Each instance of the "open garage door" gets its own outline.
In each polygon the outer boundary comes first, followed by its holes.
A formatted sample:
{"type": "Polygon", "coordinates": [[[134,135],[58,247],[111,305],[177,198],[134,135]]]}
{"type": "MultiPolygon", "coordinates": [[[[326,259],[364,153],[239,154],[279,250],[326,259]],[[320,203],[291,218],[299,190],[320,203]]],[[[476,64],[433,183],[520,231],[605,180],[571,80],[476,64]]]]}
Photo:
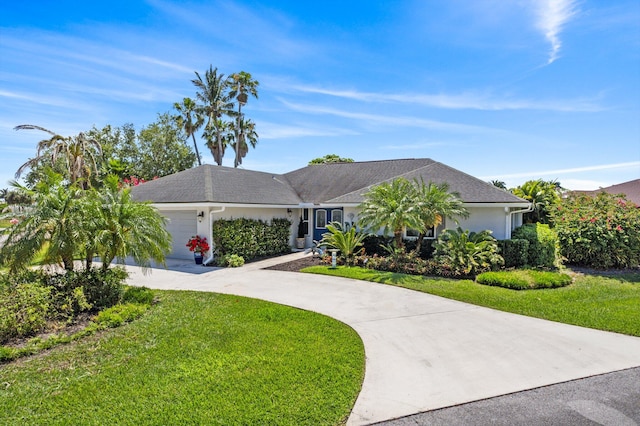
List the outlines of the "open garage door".
{"type": "Polygon", "coordinates": [[[167,224],[167,231],[172,235],[172,251],[168,258],[186,259],[193,259],[193,253],[189,251],[186,245],[189,238],[197,233],[196,212],[195,210],[191,211],[160,211],[159,213],[166,217],[169,220],[167,224]]]}

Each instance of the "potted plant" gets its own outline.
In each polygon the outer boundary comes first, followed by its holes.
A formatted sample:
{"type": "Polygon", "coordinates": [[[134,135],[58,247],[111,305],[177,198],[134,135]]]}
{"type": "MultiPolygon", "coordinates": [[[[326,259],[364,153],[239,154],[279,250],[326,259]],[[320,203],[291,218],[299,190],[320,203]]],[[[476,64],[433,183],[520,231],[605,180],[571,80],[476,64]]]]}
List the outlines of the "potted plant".
{"type": "Polygon", "coordinates": [[[194,253],[194,259],[196,264],[202,264],[203,260],[203,253],[208,251],[210,247],[207,241],[206,237],[201,237],[197,235],[191,237],[186,245],[190,251],[194,253]]]}
{"type": "Polygon", "coordinates": [[[296,248],[301,249],[305,248],[305,232],[306,234],[305,224],[302,217],[300,217],[296,241],[296,248]]]}

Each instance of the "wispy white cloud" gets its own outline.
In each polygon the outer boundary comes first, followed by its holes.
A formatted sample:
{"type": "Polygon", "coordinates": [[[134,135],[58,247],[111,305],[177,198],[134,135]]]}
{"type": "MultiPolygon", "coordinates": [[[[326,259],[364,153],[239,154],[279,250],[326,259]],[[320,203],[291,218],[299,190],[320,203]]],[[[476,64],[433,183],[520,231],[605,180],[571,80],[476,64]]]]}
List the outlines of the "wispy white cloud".
{"type": "Polygon", "coordinates": [[[258,124],[260,133],[260,139],[280,139],[284,138],[311,137],[330,137],[350,135],[357,135],[358,132],[348,129],[325,127],[319,128],[312,125],[296,125],[298,126],[276,124],[276,123],[261,122],[258,124]]]}
{"type": "Polygon", "coordinates": [[[419,94],[362,92],[355,90],[334,90],[304,85],[295,85],[290,87],[300,92],[318,94],[367,102],[390,102],[412,104],[447,109],[506,110],[539,110],[569,112],[595,112],[605,110],[597,102],[600,97],[565,100],[540,101],[505,99],[499,99],[490,95],[471,92],[458,94],[419,94]]]}
{"type": "Polygon", "coordinates": [[[548,59],[547,64],[551,64],[558,58],[562,43],[560,39],[560,34],[564,26],[577,12],[577,0],[533,0],[533,5],[536,16],[535,26],[540,30],[551,46],[548,59]]]}
{"type": "Polygon", "coordinates": [[[413,127],[464,133],[505,133],[504,130],[480,126],[449,122],[440,121],[408,116],[396,116],[365,113],[343,110],[324,106],[299,104],[280,99],[283,105],[292,110],[309,114],[328,115],[335,116],[359,121],[372,126],[392,126],[413,127]]]}
{"type": "Polygon", "coordinates": [[[396,150],[401,151],[408,150],[413,151],[427,148],[431,148],[441,146],[452,146],[452,143],[440,142],[418,142],[420,143],[408,144],[398,144],[384,145],[379,148],[389,150],[396,150]]]}
{"type": "MultiPolygon", "coordinates": [[[[536,176],[536,178],[569,174],[617,169],[640,169],[640,161],[631,161],[633,162],[616,163],[612,164],[598,165],[570,168],[541,171],[532,171],[509,174],[498,176],[501,178],[518,178],[536,176]]],[[[482,179],[490,179],[498,177],[494,175],[482,177],[482,179]]]]}

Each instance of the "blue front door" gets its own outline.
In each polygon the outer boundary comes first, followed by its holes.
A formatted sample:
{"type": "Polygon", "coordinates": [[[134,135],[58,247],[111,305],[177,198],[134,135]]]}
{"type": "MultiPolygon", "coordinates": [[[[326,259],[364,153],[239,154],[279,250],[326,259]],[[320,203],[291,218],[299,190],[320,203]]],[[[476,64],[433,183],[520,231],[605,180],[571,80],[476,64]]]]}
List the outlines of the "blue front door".
{"type": "Polygon", "coordinates": [[[327,232],[326,225],[332,222],[337,222],[343,225],[343,210],[340,206],[340,208],[320,208],[314,209],[314,214],[313,221],[314,225],[313,232],[313,239],[319,242],[322,238],[322,235],[327,232]]]}

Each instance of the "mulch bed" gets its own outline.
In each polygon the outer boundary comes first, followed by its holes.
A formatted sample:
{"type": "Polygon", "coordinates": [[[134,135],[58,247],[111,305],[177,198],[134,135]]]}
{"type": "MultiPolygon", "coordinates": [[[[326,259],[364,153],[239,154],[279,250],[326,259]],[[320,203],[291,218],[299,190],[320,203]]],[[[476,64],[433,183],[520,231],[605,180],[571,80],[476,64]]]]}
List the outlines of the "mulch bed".
{"type": "Polygon", "coordinates": [[[301,269],[312,266],[321,265],[322,263],[321,259],[316,256],[306,256],[306,257],[296,260],[285,263],[275,265],[263,269],[269,270],[273,270],[295,272],[299,272],[301,269]]]}

